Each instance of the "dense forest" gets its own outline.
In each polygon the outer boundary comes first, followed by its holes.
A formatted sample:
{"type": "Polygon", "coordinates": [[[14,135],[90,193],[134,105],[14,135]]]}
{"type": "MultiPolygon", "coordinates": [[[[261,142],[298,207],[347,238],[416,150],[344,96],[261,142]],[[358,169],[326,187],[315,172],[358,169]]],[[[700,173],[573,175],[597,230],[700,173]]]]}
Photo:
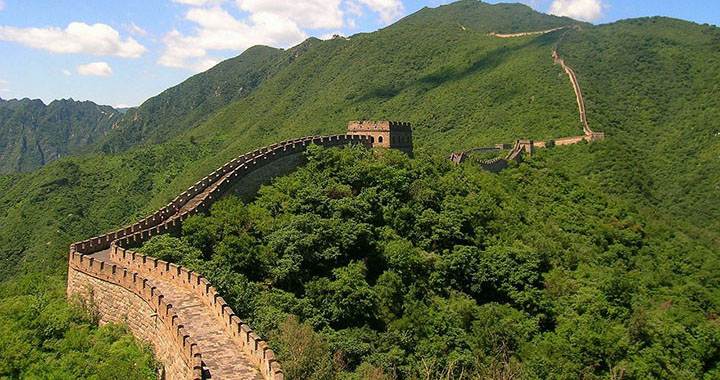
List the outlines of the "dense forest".
{"type": "Polygon", "coordinates": [[[432,159],[411,160],[398,152],[359,149],[325,150],[318,148],[309,150],[307,166],[261,190],[257,198],[247,205],[232,197],[215,204],[209,215],[193,217],[184,223],[182,237],[154,237],[141,251],[151,256],[177,262],[205,274],[250,324],[263,333],[278,352],[290,379],[436,379],[527,378],[550,379],[605,378],[715,378],[720,375],[720,327],[717,322],[720,284],[713,272],[720,262],[711,242],[696,237],[688,225],[673,228],[627,203],[615,201],[579,182],[548,169],[544,153],[496,176],[471,163],[458,166],[432,159]]]}
{"type": "Polygon", "coordinates": [[[534,12],[527,6],[463,1],[432,9],[426,8],[380,31],[324,41],[312,39],[290,50],[256,47],[161,94],[119,118],[116,128],[77,143],[85,147],[31,173],[0,174],[0,303],[0,378],[126,378],[137,367],[138,378],[153,377],[154,365],[150,352],[118,326],[95,327],[95,315],[63,300],[69,244],[141,219],[226,161],[242,153],[286,138],[343,132],[349,119],[393,119],[413,122],[416,160],[386,151],[345,150],[311,151],[308,166],[264,189],[251,203],[228,199],[186,225],[183,237],[156,239],[144,249],[201,270],[282,356],[285,371],[296,378],[419,379],[489,378],[515,374],[527,378],[718,378],[718,276],[714,274],[719,249],[720,127],[717,122],[720,51],[720,28],[665,18],[636,19],[596,26],[534,12]],[[566,35],[558,51],[575,71],[584,91],[590,126],[608,135],[604,142],[540,150],[532,159],[494,176],[470,162],[455,168],[444,159],[450,153],[520,138],[544,140],[581,133],[572,86],[549,54],[562,32],[502,40],[486,34],[546,29],[567,25],[580,25],[566,35]]]}

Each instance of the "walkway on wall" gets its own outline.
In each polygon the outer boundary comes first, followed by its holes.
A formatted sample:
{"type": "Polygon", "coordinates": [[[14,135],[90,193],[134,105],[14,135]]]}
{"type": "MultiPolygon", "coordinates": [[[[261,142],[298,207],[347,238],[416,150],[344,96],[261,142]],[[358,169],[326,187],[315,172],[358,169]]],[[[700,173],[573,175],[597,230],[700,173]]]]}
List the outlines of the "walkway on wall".
{"type": "MultiPolygon", "coordinates": [[[[195,293],[157,276],[151,272],[145,274],[150,286],[156,288],[164,297],[165,301],[175,306],[174,310],[183,322],[187,333],[194,339],[203,355],[204,379],[253,380],[263,380],[264,378],[242,347],[232,340],[225,331],[222,324],[218,323],[216,316],[211,313],[204,303],[203,299],[195,293]]],[[[172,221],[195,209],[224,181],[228,180],[234,173],[229,171],[199,193],[190,199],[171,216],[167,220],[172,221]]],[[[117,265],[120,268],[129,269],[111,253],[111,247],[92,254],[88,256],[97,260],[117,265]]]]}
{"type": "Polygon", "coordinates": [[[182,321],[188,334],[193,337],[203,355],[203,363],[206,370],[204,378],[239,380],[262,380],[263,376],[247,354],[243,351],[242,347],[231,340],[217,320],[204,305],[202,300],[193,293],[181,287],[176,286],[169,282],[151,278],[151,285],[156,287],[164,296],[166,301],[174,305],[178,305],[174,309],[182,321]]]}
{"type": "MultiPolygon", "coordinates": [[[[186,333],[193,338],[203,356],[204,379],[253,380],[263,380],[264,378],[242,347],[232,340],[226,333],[222,325],[218,323],[216,316],[212,314],[198,295],[161,278],[157,278],[151,274],[146,276],[150,287],[155,287],[169,304],[174,305],[173,309],[183,323],[186,333]]],[[[119,268],[133,270],[111,256],[109,248],[88,256],[96,260],[115,265],[119,268]]]]}
{"type": "Polygon", "coordinates": [[[559,30],[566,28],[564,27],[558,27],[550,29],[538,31],[524,32],[508,34],[501,34],[493,32],[488,35],[503,38],[507,38],[527,36],[534,35],[539,35],[546,34],[559,30]]]}
{"type": "MultiPolygon", "coordinates": [[[[264,166],[303,152],[309,146],[314,144],[326,147],[341,146],[354,143],[372,146],[369,136],[355,135],[336,135],[332,136],[315,136],[291,140],[271,145],[237,157],[201,180],[177,197],[166,206],[141,221],[116,231],[73,244],[70,248],[70,269],[82,272],[108,282],[127,288],[144,297],[156,312],[153,316],[162,320],[175,336],[178,352],[183,352],[183,360],[191,371],[186,378],[197,379],[213,379],[284,380],[284,374],[270,347],[244,323],[203,276],[180,266],[140,254],[129,249],[140,246],[152,237],[166,233],[179,232],[183,222],[190,216],[206,210],[243,177],[264,166]],[[200,363],[204,370],[199,374],[200,363]]],[[[169,358],[157,358],[161,361],[169,358]]]]}

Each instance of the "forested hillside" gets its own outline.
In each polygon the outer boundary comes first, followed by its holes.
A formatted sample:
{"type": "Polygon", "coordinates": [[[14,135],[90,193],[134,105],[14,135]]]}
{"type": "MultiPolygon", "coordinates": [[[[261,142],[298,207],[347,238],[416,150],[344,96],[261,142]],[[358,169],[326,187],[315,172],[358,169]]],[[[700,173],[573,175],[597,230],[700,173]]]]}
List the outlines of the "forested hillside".
{"type": "Polygon", "coordinates": [[[181,264],[206,275],[247,322],[270,339],[289,377],[295,379],[548,379],[611,378],[622,373],[624,379],[720,377],[720,331],[715,314],[720,310],[720,283],[714,273],[720,259],[712,242],[694,235],[687,224],[671,225],[649,218],[628,203],[613,200],[581,182],[549,169],[545,154],[495,175],[470,162],[457,166],[444,160],[409,159],[399,152],[374,153],[364,149],[325,150],[311,149],[307,166],[261,190],[257,200],[246,205],[232,197],[213,206],[209,216],[192,217],[185,222],[181,239],[162,235],[147,242],[143,253],[181,264]]]}
{"type": "Polygon", "coordinates": [[[47,105],[40,100],[20,99],[4,100],[0,98],[0,173],[25,172],[34,170],[59,158],[78,151],[99,140],[110,128],[112,123],[119,118],[119,112],[108,106],[101,106],[89,101],[81,102],[70,99],[54,101],[47,105]]]}
{"type": "Polygon", "coordinates": [[[605,131],[610,137],[606,143],[585,148],[572,147],[554,158],[557,169],[572,171],[574,175],[588,176],[605,191],[657,207],[668,214],[690,219],[699,226],[711,229],[715,235],[720,232],[720,152],[720,99],[717,95],[720,85],[720,28],[666,18],[642,18],[603,25],[568,34],[559,51],[578,74],[585,95],[588,118],[594,129],[605,131]]]}
{"type": "MultiPolygon", "coordinates": [[[[359,103],[366,103],[365,112],[378,113],[377,104],[391,98],[409,86],[424,93],[449,81],[456,81],[474,75],[473,83],[486,76],[478,71],[492,69],[515,52],[514,60],[527,42],[508,46],[485,36],[488,32],[545,29],[561,26],[583,24],[570,19],[546,15],[519,4],[490,5],[472,0],[466,0],[436,9],[426,8],[379,32],[355,35],[349,40],[342,38],[326,42],[312,38],[288,50],[257,46],[148,100],[136,110],[132,110],[123,116],[101,148],[105,152],[123,151],[139,143],[146,145],[163,142],[205,122],[214,112],[234,101],[247,98],[258,89],[263,89],[258,99],[228,107],[260,116],[260,110],[273,106],[276,110],[264,121],[276,123],[272,130],[282,130],[308,121],[314,129],[330,128],[329,122],[346,122],[335,108],[347,108],[359,103]],[[318,108],[298,110],[296,106],[319,101],[318,108]],[[282,104],[273,104],[276,97],[284,100],[282,104]],[[344,83],[353,84],[351,89],[342,88],[344,83]],[[290,105],[283,115],[275,114],[290,105]],[[375,78],[370,73],[377,74],[378,68],[382,75],[375,78]],[[252,109],[258,102],[262,109],[252,109]],[[293,120],[282,119],[292,114],[293,120]],[[322,87],[327,84],[331,85],[327,91],[322,87]]],[[[460,94],[450,95],[447,89],[435,96],[445,96],[445,104],[457,99],[460,94]]],[[[527,61],[516,63],[530,69],[538,57],[528,54],[527,61]]],[[[510,69],[506,67],[494,76],[506,77],[510,69]]],[[[489,77],[494,83],[487,86],[501,86],[499,78],[489,77]]],[[[516,88],[519,83],[509,83],[509,87],[516,88]]],[[[532,80],[547,81],[543,76],[532,80]]],[[[483,107],[492,107],[491,101],[483,107]]]]}
{"type": "Polygon", "coordinates": [[[294,56],[301,54],[313,41],[309,41],[288,51],[262,46],[252,47],[237,57],[224,61],[206,72],[196,75],[181,83],[146,101],[138,108],[128,110],[113,127],[112,131],[97,148],[105,152],[120,152],[137,145],[150,145],[165,142],[187,130],[200,124],[213,112],[233,101],[247,96],[266,79],[291,62],[294,56]]]}
{"type": "MultiPolygon", "coordinates": [[[[121,331],[93,329],[92,318],[68,308],[53,313],[43,305],[62,305],[68,244],[140,219],[231,158],[258,147],[302,135],[344,133],[348,119],[392,119],[413,122],[417,161],[358,152],[318,154],[319,163],[266,189],[255,205],[225,204],[247,224],[231,234],[249,233],[224,245],[248,248],[247,257],[234,257],[232,272],[217,269],[216,243],[198,248],[207,262],[196,262],[252,322],[280,344],[290,344],[282,334],[296,322],[287,313],[296,314],[320,359],[295,368],[325,368],[325,374],[413,377],[419,370],[409,359],[437,358],[427,365],[439,374],[450,362],[479,376],[507,367],[531,378],[599,378],[622,370],[625,378],[717,376],[717,276],[720,176],[720,128],[717,117],[720,52],[720,29],[667,18],[640,19],[596,26],[534,12],[528,7],[466,0],[432,9],[427,8],[377,32],[323,41],[313,39],[286,51],[258,46],[182,83],[123,115],[87,127],[85,134],[57,133],[78,145],[95,142],[88,156],[62,158],[31,173],[0,175],[0,291],[4,329],[0,336],[0,377],[41,376],[43,357],[54,367],[103,349],[102,342],[115,342],[118,371],[138,365],[148,370],[153,366],[121,331]],[[479,171],[471,164],[453,169],[444,160],[449,153],[520,138],[543,140],[582,133],[572,88],[561,67],[553,64],[550,50],[564,32],[505,39],[488,36],[490,32],[508,33],[577,25],[559,45],[559,53],[575,71],[583,90],[591,128],[607,133],[607,141],[542,150],[534,159],[497,176],[479,171]],[[367,246],[327,245],[311,236],[294,248],[287,243],[300,219],[319,214],[340,224],[361,217],[367,246]],[[320,290],[325,285],[370,297],[360,313],[348,315],[348,307],[320,290]],[[242,274],[248,259],[262,267],[252,279],[242,274]],[[359,160],[387,177],[367,175],[352,160],[359,160]],[[269,279],[275,292],[261,291],[256,299],[243,291],[262,288],[269,279]],[[327,361],[335,351],[345,355],[342,361],[327,361]],[[296,189],[299,181],[308,182],[308,194],[296,189]],[[361,212],[345,206],[380,207],[361,212]],[[331,207],[311,209],[327,198],[331,207]],[[299,271],[302,275],[294,283],[286,280],[299,271]],[[456,224],[471,211],[472,220],[456,224]],[[351,174],[369,182],[352,182],[351,174]],[[85,335],[73,341],[77,328],[85,335]]],[[[39,136],[23,122],[14,128],[11,141],[31,148],[39,136]]],[[[31,149],[10,159],[12,172],[42,161],[31,149]]],[[[86,378],[109,368],[89,366],[84,373],[68,369],[60,378],[86,378]]],[[[1,103],[0,118],[33,104],[1,103]]]]}

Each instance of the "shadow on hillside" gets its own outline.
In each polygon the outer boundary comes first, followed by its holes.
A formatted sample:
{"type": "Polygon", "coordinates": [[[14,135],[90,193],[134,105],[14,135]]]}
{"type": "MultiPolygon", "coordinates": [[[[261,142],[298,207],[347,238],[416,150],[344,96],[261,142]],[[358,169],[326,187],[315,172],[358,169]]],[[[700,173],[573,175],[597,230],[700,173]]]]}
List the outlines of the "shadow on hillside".
{"type": "Polygon", "coordinates": [[[359,101],[374,100],[385,100],[394,97],[404,90],[416,86],[423,92],[431,90],[449,82],[460,81],[478,72],[483,71],[492,70],[498,67],[510,57],[517,52],[531,46],[548,47],[547,60],[551,59],[550,50],[556,39],[555,33],[550,33],[545,35],[541,35],[529,40],[525,43],[511,46],[504,46],[489,52],[468,66],[463,68],[445,66],[434,72],[423,76],[415,80],[408,81],[400,85],[396,82],[379,86],[370,90],[364,95],[358,98],[359,101]]]}

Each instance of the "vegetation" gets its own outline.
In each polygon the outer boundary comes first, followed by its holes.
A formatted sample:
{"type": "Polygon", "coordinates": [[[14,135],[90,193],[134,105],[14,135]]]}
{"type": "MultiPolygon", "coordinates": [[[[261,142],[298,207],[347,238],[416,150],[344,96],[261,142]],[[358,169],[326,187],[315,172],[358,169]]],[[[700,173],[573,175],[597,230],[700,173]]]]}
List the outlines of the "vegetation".
{"type": "MultiPolygon", "coordinates": [[[[126,370],[137,363],[140,375],[152,373],[152,365],[126,332],[114,327],[95,328],[92,317],[63,304],[67,245],[142,218],[228,160],[244,152],[288,138],[344,132],[348,119],[393,119],[413,122],[417,160],[409,160],[389,151],[377,158],[367,151],[313,152],[310,166],[266,189],[250,205],[230,200],[215,206],[210,217],[193,218],[181,239],[160,238],[145,249],[204,271],[243,316],[273,342],[288,373],[297,378],[409,379],[414,378],[510,378],[715,378],[717,374],[717,266],[720,226],[717,105],[720,34],[718,28],[663,18],[629,20],[599,27],[536,13],[521,5],[493,5],[467,0],[432,9],[424,9],[378,32],[322,41],[314,39],[287,51],[258,46],[128,111],[107,136],[78,141],[97,144],[67,154],[92,153],[83,157],[64,157],[31,173],[0,174],[0,377],[103,378],[110,369],[126,370]],[[564,31],[512,39],[491,38],[487,33],[549,29],[561,25],[582,25],[567,34],[558,51],[579,76],[592,129],[607,132],[607,141],[541,150],[532,161],[492,176],[471,163],[454,168],[444,159],[449,153],[526,138],[544,141],[581,133],[574,96],[568,79],[550,57],[550,50],[564,31]],[[98,361],[113,346],[112,368],[98,361]]],[[[22,163],[39,162],[29,149],[22,163]]],[[[1,102],[0,117],[9,112],[8,103],[1,102]]],[[[28,148],[40,137],[25,138],[28,148]]]]}
{"type": "Polygon", "coordinates": [[[150,347],[139,348],[133,337],[122,327],[115,325],[97,326],[97,320],[93,314],[80,305],[66,302],[63,278],[40,276],[28,276],[21,281],[0,283],[0,294],[2,301],[0,312],[0,379],[83,379],[104,380],[127,379],[156,379],[155,362],[150,347]]]}
{"type": "Polygon", "coordinates": [[[717,96],[720,73],[716,68],[720,62],[720,28],[693,24],[683,21],[658,17],[627,20],[570,33],[560,46],[559,52],[576,72],[585,95],[589,123],[593,129],[605,131],[609,137],[607,143],[583,147],[571,147],[553,160],[557,169],[589,177],[605,191],[661,209],[668,214],[691,220],[696,225],[712,230],[714,234],[720,233],[720,203],[716,200],[720,186],[720,127],[717,116],[720,109],[720,100],[717,96]]]}
{"type": "Polygon", "coordinates": [[[87,145],[93,143],[101,137],[111,128],[112,122],[117,120],[120,113],[109,106],[101,106],[89,101],[81,102],[70,99],[54,101],[47,105],[38,99],[6,100],[0,99],[0,173],[25,172],[34,170],[61,157],[78,152],[87,145]]]}
{"type": "Polygon", "coordinates": [[[247,205],[232,197],[213,205],[209,216],[194,216],[185,222],[181,238],[163,236],[152,239],[143,249],[146,254],[185,265],[206,275],[238,312],[276,348],[291,379],[324,379],[369,378],[425,379],[472,379],[521,377],[543,379],[614,378],[715,378],[720,375],[720,326],[716,317],[720,309],[720,283],[714,273],[720,259],[712,243],[691,235],[689,226],[672,227],[644,216],[642,212],[548,168],[545,155],[494,175],[471,163],[458,166],[432,159],[411,160],[398,152],[358,149],[328,150],[309,149],[307,166],[261,190],[256,200],[247,205]]]}

